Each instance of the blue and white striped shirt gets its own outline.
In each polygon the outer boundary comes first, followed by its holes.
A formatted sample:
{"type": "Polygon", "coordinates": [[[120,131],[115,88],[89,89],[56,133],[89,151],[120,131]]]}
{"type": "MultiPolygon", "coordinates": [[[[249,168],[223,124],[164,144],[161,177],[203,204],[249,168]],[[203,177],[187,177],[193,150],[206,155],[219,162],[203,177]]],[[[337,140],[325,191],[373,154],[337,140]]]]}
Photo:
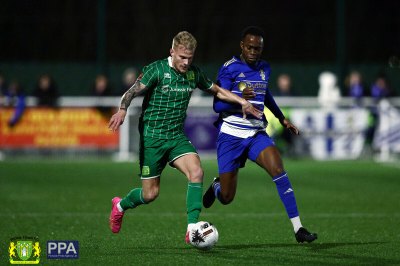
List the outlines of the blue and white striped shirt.
{"type": "MultiPolygon", "coordinates": [[[[250,87],[254,90],[256,97],[248,101],[263,112],[265,105],[279,119],[283,119],[284,115],[275,102],[269,90],[268,85],[270,74],[270,66],[266,61],[260,60],[253,66],[241,61],[239,57],[234,56],[231,60],[227,61],[220,69],[218,75],[217,84],[223,88],[227,89],[241,97],[244,87],[250,87]]],[[[247,119],[243,119],[242,109],[240,105],[228,103],[214,97],[214,108],[215,112],[220,113],[218,124],[221,132],[243,138],[254,136],[258,131],[265,130],[268,124],[264,114],[260,119],[251,115],[247,115],[247,119]]]]}

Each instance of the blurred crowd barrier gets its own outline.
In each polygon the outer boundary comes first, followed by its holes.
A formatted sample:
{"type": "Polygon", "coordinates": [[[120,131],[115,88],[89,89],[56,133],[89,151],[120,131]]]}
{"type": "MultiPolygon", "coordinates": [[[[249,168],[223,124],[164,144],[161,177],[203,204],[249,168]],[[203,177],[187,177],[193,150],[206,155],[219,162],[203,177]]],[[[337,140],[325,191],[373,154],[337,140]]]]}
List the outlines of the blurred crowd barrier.
{"type": "MultiPolygon", "coordinates": [[[[0,108],[0,158],[12,158],[16,156],[46,156],[59,157],[83,155],[110,156],[117,160],[136,160],[139,147],[138,121],[141,110],[142,98],[134,100],[128,111],[128,117],[118,132],[108,131],[108,120],[119,104],[120,97],[60,97],[58,108],[35,108],[35,99],[27,97],[27,106],[21,119],[17,124],[11,127],[8,122],[13,112],[13,108],[0,108]],[[109,108],[106,113],[103,108],[109,108]]],[[[271,113],[265,112],[269,122],[268,133],[275,138],[285,156],[309,157],[319,160],[330,160],[357,159],[366,155],[365,150],[369,150],[368,156],[377,156],[384,160],[390,159],[391,154],[400,153],[400,98],[391,98],[383,101],[379,104],[368,98],[363,99],[363,106],[355,105],[352,98],[342,98],[337,108],[321,108],[316,97],[276,97],[276,101],[283,111],[301,131],[300,135],[288,140],[282,138],[283,129],[271,113]],[[377,119],[372,115],[375,111],[379,113],[377,119]]],[[[217,131],[213,124],[217,117],[212,108],[212,98],[197,95],[192,97],[187,114],[185,132],[202,156],[215,158],[215,145],[217,131]]]]}

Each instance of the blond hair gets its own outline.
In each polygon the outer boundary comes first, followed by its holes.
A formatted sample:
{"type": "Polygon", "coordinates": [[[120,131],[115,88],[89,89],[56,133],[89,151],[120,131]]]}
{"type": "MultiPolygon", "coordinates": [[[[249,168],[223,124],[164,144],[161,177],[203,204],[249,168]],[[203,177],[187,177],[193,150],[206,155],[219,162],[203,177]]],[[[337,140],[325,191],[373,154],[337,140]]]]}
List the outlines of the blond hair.
{"type": "Polygon", "coordinates": [[[180,45],[184,46],[186,49],[194,51],[195,50],[197,46],[197,42],[194,36],[188,32],[186,31],[181,31],[174,37],[172,43],[172,47],[173,49],[180,45]]]}

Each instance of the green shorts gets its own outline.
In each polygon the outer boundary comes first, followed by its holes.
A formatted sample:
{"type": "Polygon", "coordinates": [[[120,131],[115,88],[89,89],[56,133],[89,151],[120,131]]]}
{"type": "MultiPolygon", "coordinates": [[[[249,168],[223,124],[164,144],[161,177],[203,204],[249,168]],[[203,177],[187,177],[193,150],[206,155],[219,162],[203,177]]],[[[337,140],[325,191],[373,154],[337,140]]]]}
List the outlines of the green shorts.
{"type": "Polygon", "coordinates": [[[166,139],[159,139],[148,137],[141,136],[140,155],[140,172],[141,179],[155,178],[160,176],[167,163],[171,163],[180,157],[189,154],[198,154],[195,148],[185,135],[183,135],[175,139],[170,140],[166,139]]]}

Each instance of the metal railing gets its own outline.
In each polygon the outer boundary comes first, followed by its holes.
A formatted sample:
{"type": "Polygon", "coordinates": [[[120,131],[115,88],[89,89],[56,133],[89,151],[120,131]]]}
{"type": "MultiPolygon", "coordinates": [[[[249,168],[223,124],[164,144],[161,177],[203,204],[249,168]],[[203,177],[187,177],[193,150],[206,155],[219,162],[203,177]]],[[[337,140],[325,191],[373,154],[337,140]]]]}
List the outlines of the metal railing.
{"type": "MultiPolygon", "coordinates": [[[[100,97],[78,96],[64,96],[59,98],[58,105],[62,107],[91,107],[95,106],[112,107],[119,107],[120,97],[100,97]]],[[[320,107],[317,97],[274,97],[277,104],[281,107],[320,107]]],[[[207,107],[212,105],[212,97],[195,95],[191,97],[190,106],[207,107]]],[[[355,103],[354,99],[350,97],[343,97],[338,104],[338,107],[352,107],[355,103]]],[[[374,100],[370,97],[363,97],[360,104],[364,107],[370,107],[375,105],[374,100]]],[[[32,107],[36,106],[36,97],[27,97],[26,102],[27,106],[32,107]]],[[[139,97],[132,101],[131,107],[139,107],[142,105],[143,97],[139,97]]],[[[388,99],[393,106],[400,107],[400,97],[393,97],[388,99]]]]}

